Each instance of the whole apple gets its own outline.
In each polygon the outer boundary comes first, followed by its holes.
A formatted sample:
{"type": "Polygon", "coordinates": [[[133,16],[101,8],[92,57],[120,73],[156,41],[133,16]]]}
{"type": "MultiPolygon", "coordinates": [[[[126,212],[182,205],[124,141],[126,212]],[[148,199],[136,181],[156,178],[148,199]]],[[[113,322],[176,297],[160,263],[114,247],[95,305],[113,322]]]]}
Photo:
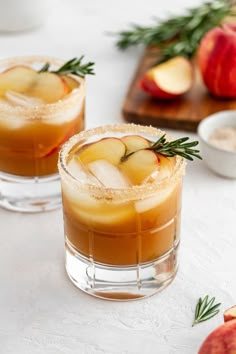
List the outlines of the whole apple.
{"type": "Polygon", "coordinates": [[[236,320],[232,320],[227,322],[220,326],[209,335],[205,340],[199,350],[198,354],[235,354],[236,352],[236,320]]]}
{"type": "Polygon", "coordinates": [[[209,91],[215,96],[229,98],[236,98],[236,24],[225,24],[220,27],[216,27],[209,31],[203,38],[200,43],[197,55],[197,62],[204,82],[209,91]]]}

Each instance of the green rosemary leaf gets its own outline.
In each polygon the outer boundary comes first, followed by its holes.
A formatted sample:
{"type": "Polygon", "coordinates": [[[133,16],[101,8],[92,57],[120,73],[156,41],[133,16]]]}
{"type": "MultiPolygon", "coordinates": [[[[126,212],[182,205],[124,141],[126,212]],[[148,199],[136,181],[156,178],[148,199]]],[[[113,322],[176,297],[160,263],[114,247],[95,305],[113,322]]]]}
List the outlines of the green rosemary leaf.
{"type": "Polygon", "coordinates": [[[196,324],[207,320],[213,317],[220,312],[219,308],[221,304],[221,303],[214,304],[215,300],[215,297],[214,297],[209,300],[209,296],[207,294],[203,299],[199,298],[198,302],[195,309],[194,320],[192,326],[196,325],[196,324]]]}
{"type": "Polygon", "coordinates": [[[51,71],[49,72],[55,73],[59,75],[67,75],[72,74],[83,78],[87,75],[94,75],[94,64],[93,62],[83,63],[82,62],[84,58],[83,54],[82,56],[78,58],[76,57],[71,59],[61,66],[59,69],[55,70],[50,70],[50,65],[49,63],[45,63],[41,69],[37,72],[46,72],[51,71]]]}
{"type": "Polygon", "coordinates": [[[156,46],[160,48],[160,52],[158,56],[158,64],[179,55],[190,59],[195,53],[202,38],[208,31],[222,23],[226,16],[236,16],[234,8],[233,9],[234,1],[232,0],[212,0],[211,2],[207,2],[197,7],[188,9],[185,14],[178,16],[178,15],[170,17],[168,19],[160,21],[156,19],[154,25],[147,27],[135,24],[131,25],[130,29],[119,32],[115,35],[118,37],[116,44],[119,49],[126,49],[131,46],[135,46],[141,44],[145,46],[156,46]]]}

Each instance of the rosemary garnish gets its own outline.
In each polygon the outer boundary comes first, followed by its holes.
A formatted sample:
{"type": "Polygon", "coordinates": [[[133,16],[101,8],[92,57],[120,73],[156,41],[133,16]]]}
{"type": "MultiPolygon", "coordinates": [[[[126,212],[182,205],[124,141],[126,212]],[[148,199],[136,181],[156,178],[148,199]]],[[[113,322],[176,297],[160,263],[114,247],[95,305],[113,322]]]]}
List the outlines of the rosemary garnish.
{"type": "Polygon", "coordinates": [[[210,299],[208,295],[206,295],[203,299],[201,298],[200,297],[196,306],[193,324],[191,325],[193,326],[199,323],[207,320],[219,313],[219,307],[221,304],[222,303],[214,304],[215,300],[215,297],[214,297],[210,299]]]}
{"type": "Polygon", "coordinates": [[[55,73],[59,75],[65,75],[72,74],[83,78],[86,75],[93,75],[95,74],[93,70],[94,68],[94,63],[90,62],[83,64],[82,63],[84,56],[79,57],[81,58],[74,58],[68,61],[59,68],[60,69],[54,70],[49,70],[50,68],[50,63],[45,63],[43,67],[38,71],[39,73],[43,72],[47,72],[49,71],[53,73],[55,73]]]}
{"type": "MultiPolygon", "coordinates": [[[[198,141],[194,141],[186,143],[189,139],[189,137],[184,137],[170,142],[166,140],[166,134],[164,134],[155,142],[149,147],[145,149],[148,150],[152,150],[159,154],[163,155],[167,157],[172,157],[178,155],[188,160],[193,160],[193,156],[199,159],[203,159],[202,158],[199,154],[200,151],[192,148],[198,145],[199,143],[198,141]]],[[[122,159],[122,161],[126,160],[127,158],[136,152],[137,151],[133,152],[129,153],[131,154],[125,155],[122,159]]]]}
{"type": "Polygon", "coordinates": [[[157,23],[149,27],[140,26],[135,24],[128,30],[117,33],[118,36],[117,47],[123,50],[131,46],[142,44],[146,46],[156,46],[160,48],[160,51],[158,55],[158,63],[163,62],[176,56],[183,56],[190,59],[195,53],[204,34],[214,27],[220,25],[226,16],[236,16],[236,13],[233,8],[235,0],[213,0],[198,7],[189,9],[185,15],[179,16],[173,16],[166,20],[159,21],[156,19],[157,23]]]}

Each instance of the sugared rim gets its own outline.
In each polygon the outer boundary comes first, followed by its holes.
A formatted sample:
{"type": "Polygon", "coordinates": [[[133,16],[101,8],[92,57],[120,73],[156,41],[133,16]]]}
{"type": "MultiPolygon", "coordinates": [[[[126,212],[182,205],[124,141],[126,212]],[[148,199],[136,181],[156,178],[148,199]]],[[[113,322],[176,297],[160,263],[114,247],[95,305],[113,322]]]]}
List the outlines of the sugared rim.
{"type": "MultiPolygon", "coordinates": [[[[80,96],[85,94],[85,79],[77,76],[72,76],[80,83],[79,87],[75,89],[67,95],[62,99],[52,103],[45,103],[41,105],[37,105],[29,107],[15,106],[10,107],[5,103],[0,101],[0,110],[4,109],[4,112],[14,112],[23,113],[27,116],[29,113],[30,119],[36,114],[53,114],[55,110],[64,109],[64,107],[70,106],[72,102],[80,96]]],[[[14,57],[6,58],[4,59],[0,59],[0,73],[2,68],[6,68],[17,65],[30,65],[44,63],[48,62],[53,65],[58,66],[62,65],[66,61],[54,57],[42,56],[18,56],[14,57]]]]}
{"type": "MultiPolygon", "coordinates": [[[[172,175],[163,179],[160,181],[157,180],[149,184],[129,187],[120,189],[110,188],[89,184],[85,184],[81,182],[72,175],[67,168],[67,158],[73,147],[81,141],[82,142],[91,137],[96,136],[98,139],[103,137],[104,134],[112,136],[112,133],[121,133],[148,134],[154,138],[158,138],[166,132],[150,126],[145,126],[133,124],[120,124],[118,125],[107,125],[80,132],[69,139],[62,147],[59,154],[58,168],[62,179],[64,179],[77,190],[86,191],[90,192],[94,197],[105,200],[117,199],[128,200],[133,200],[147,197],[147,196],[151,195],[159,189],[165,188],[176,181],[182,176],[184,175],[186,162],[182,157],[176,155],[176,163],[172,175]]],[[[166,139],[171,140],[168,134],[166,139]]]]}

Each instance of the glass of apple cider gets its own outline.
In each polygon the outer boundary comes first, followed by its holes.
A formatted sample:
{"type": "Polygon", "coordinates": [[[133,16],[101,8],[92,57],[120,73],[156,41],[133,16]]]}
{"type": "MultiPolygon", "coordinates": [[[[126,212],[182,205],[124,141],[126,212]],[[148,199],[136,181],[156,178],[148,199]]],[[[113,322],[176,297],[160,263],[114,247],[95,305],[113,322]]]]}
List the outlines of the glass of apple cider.
{"type": "Polygon", "coordinates": [[[74,284],[82,290],[96,297],[119,300],[134,299],[149,296],[156,293],[165,287],[174,279],[178,266],[178,256],[181,204],[181,188],[185,165],[184,159],[180,157],[165,157],[149,149],[151,142],[154,142],[164,133],[155,128],[128,124],[100,127],[82,132],[71,138],[62,148],[59,158],[59,172],[61,176],[66,253],[66,269],[69,277],[74,284]]]}
{"type": "Polygon", "coordinates": [[[38,72],[46,62],[50,64],[52,68],[56,69],[64,63],[60,60],[44,57],[19,57],[0,61],[0,206],[13,210],[25,212],[35,212],[53,209],[61,206],[61,197],[59,177],[57,168],[58,152],[62,144],[73,135],[84,129],[85,80],[76,76],[70,75],[61,76],[50,72],[38,72]]]}

